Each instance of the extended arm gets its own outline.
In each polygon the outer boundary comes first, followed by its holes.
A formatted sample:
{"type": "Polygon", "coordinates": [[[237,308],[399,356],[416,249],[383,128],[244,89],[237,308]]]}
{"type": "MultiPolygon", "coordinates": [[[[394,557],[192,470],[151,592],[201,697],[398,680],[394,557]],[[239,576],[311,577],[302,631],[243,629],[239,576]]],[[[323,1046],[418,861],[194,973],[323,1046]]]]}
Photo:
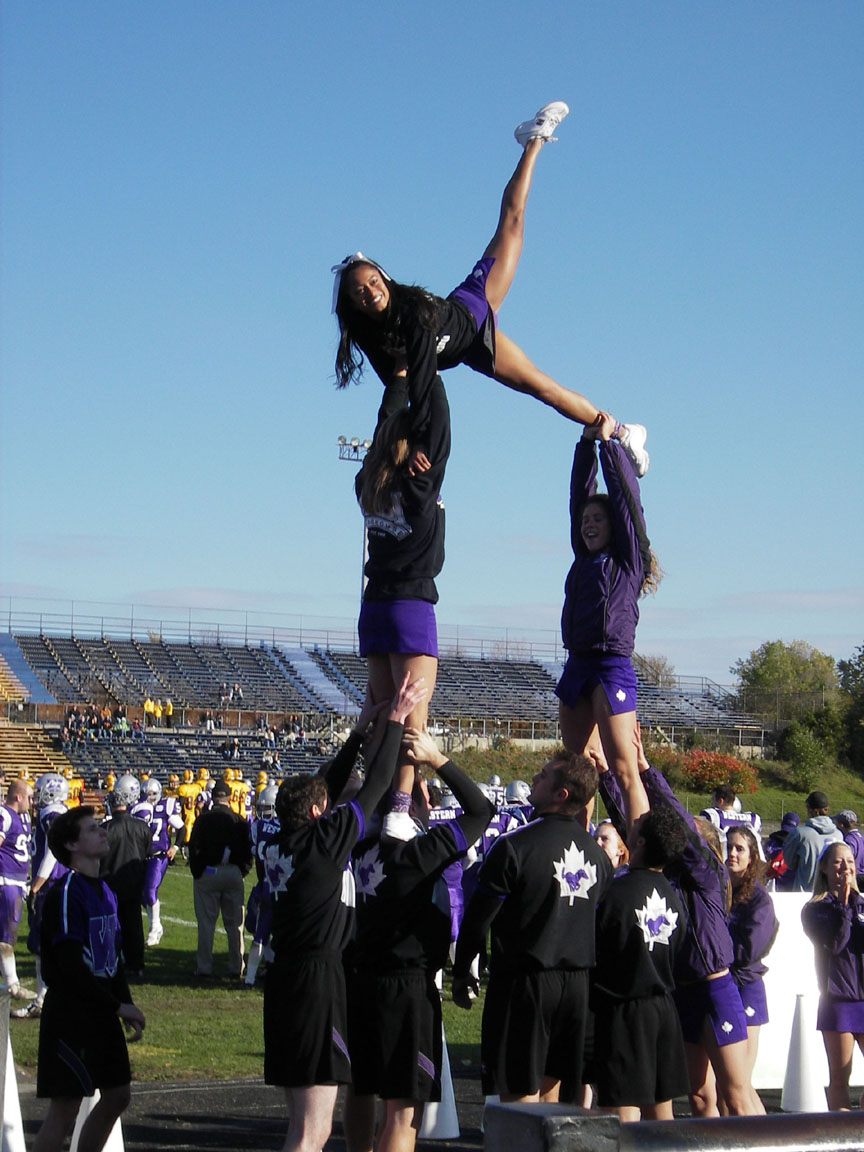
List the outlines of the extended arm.
{"type": "Polygon", "coordinates": [[[645,564],[644,558],[650,548],[640,496],[638,481],[631,460],[618,441],[610,440],[600,442],[600,462],[609,497],[611,524],[618,557],[622,559],[627,557],[633,569],[639,571],[645,564]]]}
{"type": "Polygon", "coordinates": [[[579,554],[581,542],[581,513],[583,506],[589,497],[596,493],[597,458],[594,439],[581,438],[576,445],[571,471],[570,494],[570,512],[571,544],[574,554],[579,554]]]}

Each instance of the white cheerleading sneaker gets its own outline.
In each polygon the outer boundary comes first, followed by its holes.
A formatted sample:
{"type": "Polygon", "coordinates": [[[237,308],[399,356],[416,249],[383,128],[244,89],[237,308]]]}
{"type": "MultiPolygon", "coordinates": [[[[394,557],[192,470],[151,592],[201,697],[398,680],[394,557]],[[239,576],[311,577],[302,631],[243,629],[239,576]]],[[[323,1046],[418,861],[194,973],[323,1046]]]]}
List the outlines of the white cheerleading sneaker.
{"type": "Polygon", "coordinates": [[[518,125],[514,132],[515,138],[523,148],[529,140],[539,138],[547,141],[557,139],[553,134],[558,125],[569,113],[569,106],[562,101],[554,101],[547,104],[540,109],[532,120],[526,121],[518,125]]]}

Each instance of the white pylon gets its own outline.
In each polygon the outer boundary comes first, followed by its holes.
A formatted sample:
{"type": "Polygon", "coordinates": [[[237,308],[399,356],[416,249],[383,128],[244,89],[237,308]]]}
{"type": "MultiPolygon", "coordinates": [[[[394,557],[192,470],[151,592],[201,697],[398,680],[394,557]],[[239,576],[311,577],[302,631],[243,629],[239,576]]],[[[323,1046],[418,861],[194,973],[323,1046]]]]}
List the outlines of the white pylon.
{"type": "MultiPolygon", "coordinates": [[[[101,1097],[98,1088],[92,1096],[83,1098],[78,1113],[70,1147],[70,1152],[77,1152],[81,1129],[89,1114],[101,1097]]],[[[119,1117],[113,1127],[103,1148],[103,1152],[125,1152],[121,1122],[119,1117]]]]}
{"type": "Polygon", "coordinates": [[[825,1062],[816,1028],[815,1008],[812,998],[799,993],[796,997],[796,1001],[780,1107],[786,1112],[822,1112],[828,1110],[825,1088],[825,1062]]]}
{"type": "Polygon", "coordinates": [[[5,1081],[2,1123],[2,1152],[25,1152],[25,1144],[22,1119],[11,1043],[11,1039],[7,1034],[7,1048],[5,1070],[5,1081]]]}
{"type": "Polygon", "coordinates": [[[421,1139],[436,1140],[451,1140],[460,1138],[460,1131],[447,1044],[442,1021],[442,1058],[441,1081],[441,1102],[428,1102],[425,1106],[419,1135],[421,1139]]]}

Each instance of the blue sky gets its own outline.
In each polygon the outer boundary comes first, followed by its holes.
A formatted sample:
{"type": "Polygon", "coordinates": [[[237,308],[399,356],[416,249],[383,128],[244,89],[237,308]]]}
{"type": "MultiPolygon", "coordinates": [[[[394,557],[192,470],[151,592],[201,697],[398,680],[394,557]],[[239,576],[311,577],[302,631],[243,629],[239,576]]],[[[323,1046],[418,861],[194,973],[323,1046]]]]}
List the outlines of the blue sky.
{"type": "MultiPolygon", "coordinates": [[[[0,310],[0,607],[90,602],[192,606],[348,618],[357,614],[360,525],[349,467],[336,461],[336,436],[371,433],[381,387],[372,375],[347,394],[334,390],[330,265],[359,247],[397,276],[445,294],[465,275],[493,233],[501,191],[519,155],[511,129],[549,99],[566,99],[572,112],[538,162],[522,261],[500,323],[542,368],[622,418],[646,423],[653,466],[642,487],[649,531],[667,576],[656,598],[644,602],[637,650],[665,655],[680,672],[730,681],[729,665],[767,639],[802,639],[843,658],[864,640],[864,552],[860,532],[864,235],[864,7],[857,1],[583,2],[525,5],[151,0],[6,1],[2,8],[0,310]]],[[[576,426],[462,367],[446,375],[455,441],[444,493],[448,516],[447,564],[439,582],[441,623],[555,630],[568,561],[567,482],[576,426]]]]}

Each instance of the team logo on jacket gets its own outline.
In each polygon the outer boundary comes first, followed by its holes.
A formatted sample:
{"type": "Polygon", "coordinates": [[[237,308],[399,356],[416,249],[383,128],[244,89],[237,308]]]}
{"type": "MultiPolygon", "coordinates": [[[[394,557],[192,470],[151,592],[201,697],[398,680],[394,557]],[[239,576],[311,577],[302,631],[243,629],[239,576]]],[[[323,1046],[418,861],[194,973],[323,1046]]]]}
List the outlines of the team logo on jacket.
{"type": "Polygon", "coordinates": [[[575,899],[588,899],[590,890],[597,881],[597,869],[585,856],[573,840],[561,859],[554,864],[554,875],[560,886],[560,896],[567,899],[572,907],[575,899]]]}
{"type": "Polygon", "coordinates": [[[677,927],[678,919],[678,913],[669,909],[664,898],[654,889],[643,908],[635,910],[637,921],[643,933],[644,942],[648,945],[649,952],[653,951],[655,944],[662,944],[668,946],[670,938],[677,927]]]}
{"type": "Polygon", "coordinates": [[[286,891],[288,881],[294,872],[293,855],[285,857],[280,854],[278,846],[274,844],[267,848],[264,856],[265,868],[265,878],[268,889],[274,896],[286,891]]]}
{"type": "Polygon", "coordinates": [[[402,505],[401,494],[397,493],[393,495],[393,502],[387,514],[382,515],[374,514],[365,514],[365,520],[367,531],[376,534],[390,535],[400,542],[412,534],[412,529],[406,518],[402,505]]]}
{"type": "Polygon", "coordinates": [[[369,849],[358,859],[354,863],[354,879],[357,891],[364,897],[371,897],[376,895],[378,887],[385,877],[383,864],[379,856],[377,844],[369,849]]]}

